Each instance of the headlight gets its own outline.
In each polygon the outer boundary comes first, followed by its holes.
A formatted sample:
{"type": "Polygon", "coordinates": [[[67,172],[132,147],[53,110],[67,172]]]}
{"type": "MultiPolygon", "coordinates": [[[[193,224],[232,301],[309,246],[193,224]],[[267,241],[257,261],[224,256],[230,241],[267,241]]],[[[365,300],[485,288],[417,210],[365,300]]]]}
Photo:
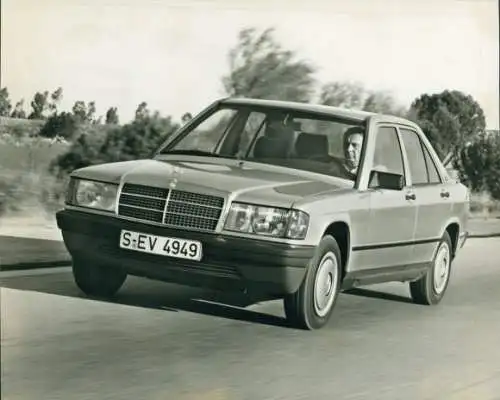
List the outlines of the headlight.
{"type": "Polygon", "coordinates": [[[72,204],[78,206],[108,211],[114,211],[117,195],[118,185],[87,180],[75,179],[71,187],[70,199],[72,204]]]}
{"type": "Polygon", "coordinates": [[[302,211],[240,203],[235,202],[231,206],[229,213],[226,219],[224,229],[229,231],[233,231],[275,237],[295,239],[301,239],[305,238],[307,232],[309,221],[309,216],[302,211]]]}

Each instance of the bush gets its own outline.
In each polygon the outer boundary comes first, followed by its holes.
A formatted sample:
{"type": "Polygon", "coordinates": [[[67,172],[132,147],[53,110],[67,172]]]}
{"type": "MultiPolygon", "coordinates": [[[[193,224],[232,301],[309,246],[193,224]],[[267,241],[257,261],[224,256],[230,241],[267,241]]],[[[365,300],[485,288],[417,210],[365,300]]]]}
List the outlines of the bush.
{"type": "Polygon", "coordinates": [[[12,211],[17,211],[20,209],[20,205],[23,199],[23,192],[21,189],[20,184],[19,177],[0,177],[0,216],[12,211]]]}
{"type": "Polygon", "coordinates": [[[490,138],[490,146],[488,150],[489,162],[485,169],[482,172],[485,177],[485,185],[492,198],[495,200],[500,200],[500,138],[495,136],[490,138]]]}
{"type": "Polygon", "coordinates": [[[140,118],[122,127],[110,126],[104,131],[100,130],[96,131],[93,125],[88,127],[78,137],[66,152],[60,155],[51,163],[49,170],[55,179],[45,182],[41,198],[44,205],[48,210],[54,210],[59,208],[63,205],[69,174],[76,169],[98,164],[147,158],[172,134],[178,129],[178,125],[172,123],[171,118],[162,118],[158,116],[140,118]]]}
{"type": "Polygon", "coordinates": [[[42,120],[35,120],[21,119],[5,117],[0,117],[0,135],[6,134],[7,135],[19,136],[20,132],[24,136],[29,137],[37,135],[45,122],[42,120]]]}
{"type": "Polygon", "coordinates": [[[64,112],[50,116],[42,127],[39,133],[39,136],[52,139],[58,138],[62,138],[66,140],[72,140],[77,133],[78,127],[78,122],[75,116],[71,113],[65,112],[64,112]]]}
{"type": "Polygon", "coordinates": [[[500,201],[494,199],[486,190],[482,192],[472,192],[471,195],[469,211],[470,210],[470,215],[489,217],[500,214],[500,201]]]}
{"type": "Polygon", "coordinates": [[[0,178],[0,215],[3,215],[23,211],[30,208],[38,210],[40,209],[40,193],[42,192],[43,184],[42,179],[38,173],[28,173],[22,172],[12,173],[9,170],[8,173],[4,173],[0,178]]]}
{"type": "Polygon", "coordinates": [[[173,133],[177,130],[178,126],[172,123],[170,118],[163,118],[155,116],[138,119],[129,124],[119,127],[111,127],[102,135],[97,135],[86,132],[80,135],[67,152],[57,157],[51,165],[51,172],[62,178],[76,169],[92,165],[111,162],[135,160],[150,157],[155,150],[173,133]]]}
{"type": "Polygon", "coordinates": [[[69,176],[61,177],[60,178],[50,175],[41,176],[37,200],[44,210],[50,214],[54,214],[56,212],[63,209],[69,180],[69,176]]]}

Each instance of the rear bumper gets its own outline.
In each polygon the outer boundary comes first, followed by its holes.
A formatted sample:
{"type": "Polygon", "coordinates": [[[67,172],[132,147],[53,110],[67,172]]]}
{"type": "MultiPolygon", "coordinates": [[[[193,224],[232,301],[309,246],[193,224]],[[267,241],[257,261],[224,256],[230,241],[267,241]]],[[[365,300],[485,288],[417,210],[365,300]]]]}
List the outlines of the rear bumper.
{"type": "Polygon", "coordinates": [[[315,248],[311,246],[297,246],[251,239],[173,229],[120,219],[112,215],[106,216],[64,209],[56,214],[58,227],[62,232],[65,245],[72,257],[84,259],[88,262],[99,263],[112,267],[124,269],[128,274],[191,286],[208,287],[223,290],[245,290],[279,296],[297,291],[304,277],[307,264],[314,254],[315,248]],[[119,242],[121,228],[151,234],[196,240],[203,244],[203,259],[199,262],[142,253],[130,250],[120,249],[119,242]]]}

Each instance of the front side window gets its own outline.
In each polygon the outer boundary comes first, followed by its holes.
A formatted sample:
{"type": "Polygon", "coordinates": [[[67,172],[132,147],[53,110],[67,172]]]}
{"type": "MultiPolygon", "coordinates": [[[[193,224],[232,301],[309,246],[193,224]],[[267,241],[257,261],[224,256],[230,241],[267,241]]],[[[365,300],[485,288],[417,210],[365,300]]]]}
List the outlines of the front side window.
{"type": "Polygon", "coordinates": [[[376,138],[373,165],[373,169],[386,172],[404,175],[403,161],[401,148],[398,137],[396,128],[383,126],[378,128],[376,138]]]}
{"type": "Polygon", "coordinates": [[[380,184],[380,174],[377,172],[385,172],[402,175],[405,178],[403,159],[402,151],[396,128],[392,126],[378,126],[376,133],[375,148],[374,150],[372,171],[368,185],[369,188],[377,188],[380,184]]]}
{"type": "Polygon", "coordinates": [[[364,122],[342,120],[331,116],[309,112],[258,106],[220,106],[197,125],[189,129],[179,141],[173,140],[159,154],[180,153],[239,159],[287,167],[330,175],[355,181],[358,167],[362,162],[361,157],[365,136],[364,122]]]}

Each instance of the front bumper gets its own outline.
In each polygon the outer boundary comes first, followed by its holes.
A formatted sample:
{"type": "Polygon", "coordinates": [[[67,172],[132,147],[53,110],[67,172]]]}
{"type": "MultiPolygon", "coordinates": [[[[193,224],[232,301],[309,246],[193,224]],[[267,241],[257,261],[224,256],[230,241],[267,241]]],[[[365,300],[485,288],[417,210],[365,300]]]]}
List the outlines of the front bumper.
{"type": "Polygon", "coordinates": [[[469,232],[467,231],[465,231],[461,233],[459,237],[459,244],[458,248],[463,248],[469,236],[469,232]]]}
{"type": "Polygon", "coordinates": [[[244,290],[278,296],[295,292],[299,287],[304,277],[309,260],[314,256],[314,246],[300,246],[269,242],[262,240],[232,237],[219,234],[213,234],[174,229],[121,219],[113,215],[107,216],[71,210],[61,210],[56,215],[58,227],[61,229],[66,247],[73,258],[78,258],[112,267],[124,269],[128,274],[191,286],[206,287],[223,290],[244,290]],[[199,262],[148,254],[119,248],[120,229],[127,229],[150,234],[197,240],[201,241],[203,246],[203,259],[199,262]]]}

